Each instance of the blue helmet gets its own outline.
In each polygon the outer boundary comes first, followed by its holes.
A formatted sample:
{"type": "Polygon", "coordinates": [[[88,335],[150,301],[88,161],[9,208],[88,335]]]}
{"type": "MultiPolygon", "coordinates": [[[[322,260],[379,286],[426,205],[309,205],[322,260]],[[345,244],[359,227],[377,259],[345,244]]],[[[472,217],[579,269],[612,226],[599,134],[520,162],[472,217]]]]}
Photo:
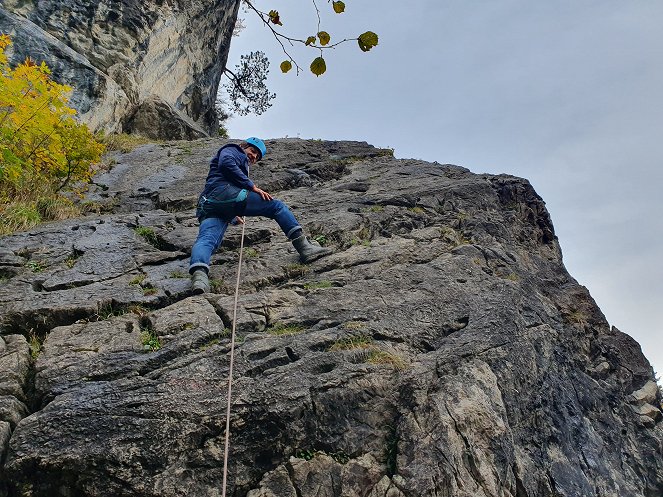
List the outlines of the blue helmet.
{"type": "Polygon", "coordinates": [[[263,141],[260,139],[256,137],[251,137],[246,139],[246,143],[255,147],[259,150],[260,154],[260,159],[261,159],[266,155],[267,151],[266,147],[263,141]]]}

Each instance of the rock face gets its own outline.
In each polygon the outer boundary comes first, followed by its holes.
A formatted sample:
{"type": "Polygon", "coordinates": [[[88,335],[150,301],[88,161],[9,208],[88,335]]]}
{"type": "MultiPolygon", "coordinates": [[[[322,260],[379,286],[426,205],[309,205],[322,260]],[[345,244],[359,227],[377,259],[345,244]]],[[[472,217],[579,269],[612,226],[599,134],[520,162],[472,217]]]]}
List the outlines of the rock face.
{"type": "Polygon", "coordinates": [[[16,64],[29,56],[38,61],[45,60],[58,81],[74,86],[72,103],[86,123],[95,130],[137,132],[153,138],[174,139],[190,139],[217,133],[218,123],[214,104],[220,78],[226,62],[232,33],[240,0],[174,0],[166,2],[159,0],[84,0],[48,1],[4,0],[0,8],[0,32],[11,34],[14,42],[11,58],[16,64]]]}
{"type": "MultiPolygon", "coordinates": [[[[249,219],[236,324],[238,334],[233,387],[228,495],[255,497],[589,497],[654,497],[663,495],[663,423],[652,369],[632,338],[609,325],[589,294],[567,272],[546,206],[526,180],[506,175],[478,175],[458,166],[394,159],[388,151],[353,142],[280,140],[268,142],[269,156],[252,171],[257,184],[288,202],[307,232],[336,252],[308,266],[298,265],[295,251],[271,220],[249,219]]],[[[51,224],[1,239],[0,441],[3,490],[8,496],[221,496],[230,341],[240,229],[232,227],[212,264],[213,293],[192,298],[188,292],[188,253],[198,231],[192,210],[219,141],[147,145],[116,158],[114,169],[98,178],[89,199],[109,213],[51,224]]]]}

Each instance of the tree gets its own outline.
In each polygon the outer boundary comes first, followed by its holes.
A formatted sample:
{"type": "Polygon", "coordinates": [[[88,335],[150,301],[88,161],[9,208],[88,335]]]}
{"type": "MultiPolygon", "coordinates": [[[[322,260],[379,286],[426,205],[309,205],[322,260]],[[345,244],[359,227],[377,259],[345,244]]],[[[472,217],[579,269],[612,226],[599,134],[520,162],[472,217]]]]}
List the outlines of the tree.
{"type": "MultiPolygon", "coordinates": [[[[25,204],[37,205],[40,200],[39,195],[52,197],[73,181],[88,181],[93,174],[92,164],[99,161],[105,147],[95,139],[87,127],[74,119],[75,111],[67,105],[71,88],[57,83],[50,78],[50,71],[45,63],[37,64],[29,58],[14,68],[10,67],[4,50],[12,43],[8,35],[0,35],[0,211],[7,215],[7,206],[18,200],[25,204]]],[[[7,231],[0,222],[0,232],[7,231]]]]}
{"type": "MultiPolygon", "coordinates": [[[[271,31],[287,58],[279,64],[280,70],[287,74],[294,66],[298,75],[302,68],[286,48],[286,44],[292,46],[300,44],[317,51],[319,55],[314,58],[309,67],[310,71],[317,76],[325,74],[327,67],[323,52],[347,42],[356,41],[362,51],[366,52],[378,45],[378,35],[371,31],[367,31],[354,38],[347,38],[331,44],[331,34],[321,29],[322,19],[316,0],[312,0],[317,16],[317,24],[316,33],[305,38],[296,38],[282,33],[276,26],[284,26],[279,13],[276,9],[265,12],[258,9],[255,5],[256,0],[243,0],[245,7],[258,16],[264,25],[271,31]]],[[[228,93],[232,110],[242,116],[252,112],[259,115],[266,111],[271,105],[271,101],[276,97],[276,93],[270,93],[266,85],[266,78],[269,71],[269,61],[263,52],[258,51],[242,56],[240,63],[233,72],[227,68],[223,72],[229,82],[223,85],[228,93]]],[[[345,13],[345,2],[338,0],[327,0],[335,14],[345,13]]],[[[223,121],[228,118],[228,113],[224,110],[221,102],[217,99],[217,108],[220,118],[220,127],[223,128],[223,121]]],[[[237,36],[245,26],[240,18],[232,35],[237,36]]]]}
{"type": "Polygon", "coordinates": [[[269,70],[269,61],[263,52],[255,51],[246,55],[242,55],[240,64],[236,66],[236,71],[234,72],[227,68],[223,70],[229,79],[230,84],[224,84],[230,98],[232,110],[241,115],[246,115],[252,112],[259,115],[266,111],[271,105],[271,101],[276,97],[276,93],[270,93],[265,83],[269,70]]]}

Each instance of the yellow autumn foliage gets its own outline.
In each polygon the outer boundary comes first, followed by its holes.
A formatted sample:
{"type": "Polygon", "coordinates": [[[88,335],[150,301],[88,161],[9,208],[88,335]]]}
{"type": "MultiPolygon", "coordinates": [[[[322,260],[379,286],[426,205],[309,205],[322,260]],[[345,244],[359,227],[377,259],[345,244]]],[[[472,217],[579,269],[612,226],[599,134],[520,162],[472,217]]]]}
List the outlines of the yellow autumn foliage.
{"type": "MultiPolygon", "coordinates": [[[[15,202],[20,201],[24,207],[44,200],[44,196],[55,198],[62,189],[76,182],[88,182],[93,174],[92,165],[100,160],[104,147],[85,126],[74,119],[76,111],[68,106],[71,88],[57,83],[50,78],[50,70],[44,62],[37,64],[29,58],[14,68],[10,67],[5,50],[12,42],[7,35],[0,34],[0,216],[9,215],[15,202]]],[[[12,231],[5,226],[0,221],[0,233],[12,231]]],[[[34,225],[37,216],[32,216],[29,225],[34,225]]],[[[14,228],[22,229],[18,223],[14,228]]]]}

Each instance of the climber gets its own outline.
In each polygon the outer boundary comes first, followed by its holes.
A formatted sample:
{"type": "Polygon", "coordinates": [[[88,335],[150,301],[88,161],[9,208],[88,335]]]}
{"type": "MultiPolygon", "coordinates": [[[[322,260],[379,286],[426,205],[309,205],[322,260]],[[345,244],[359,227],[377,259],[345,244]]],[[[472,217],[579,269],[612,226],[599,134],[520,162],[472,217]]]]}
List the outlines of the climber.
{"type": "Polygon", "coordinates": [[[266,153],[266,147],[262,139],[251,137],[239,145],[229,144],[222,147],[212,160],[204,189],[199,198],[196,214],[200,222],[198,237],[192,248],[189,271],[191,275],[193,294],[201,294],[209,291],[209,265],[211,256],[221,243],[228,224],[240,224],[244,222],[243,216],[264,216],[275,220],[298,252],[302,263],[308,263],[331,253],[331,249],[313,245],[303,233],[302,229],[286,204],[256,186],[248,177],[249,167],[262,159],[266,153]]]}

